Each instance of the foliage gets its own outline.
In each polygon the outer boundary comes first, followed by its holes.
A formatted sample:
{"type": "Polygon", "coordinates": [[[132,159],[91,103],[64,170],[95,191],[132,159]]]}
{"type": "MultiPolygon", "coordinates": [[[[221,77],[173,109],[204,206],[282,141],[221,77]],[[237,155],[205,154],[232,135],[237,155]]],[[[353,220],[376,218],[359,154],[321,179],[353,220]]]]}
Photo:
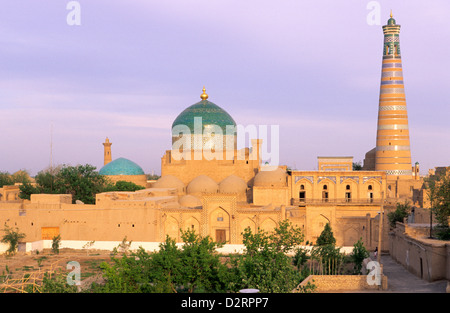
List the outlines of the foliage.
{"type": "Polygon", "coordinates": [[[16,183],[22,183],[20,184],[30,183],[30,178],[28,172],[24,170],[20,170],[13,174],[9,174],[8,172],[0,172],[0,188],[6,185],[13,185],[16,183]]]}
{"type": "Polygon", "coordinates": [[[147,180],[157,180],[161,177],[159,175],[153,174],[146,174],[147,178],[147,180]]]}
{"type": "Polygon", "coordinates": [[[295,288],[301,281],[304,277],[293,264],[292,258],[285,254],[294,250],[295,246],[303,242],[304,237],[300,228],[295,227],[287,220],[281,222],[277,228],[271,233],[258,229],[257,233],[253,234],[250,228],[245,229],[243,236],[243,243],[245,247],[244,253],[240,255],[234,255],[231,259],[231,272],[232,277],[229,288],[233,291],[237,291],[244,288],[254,288],[258,289],[262,292],[289,292],[295,288]]]}
{"type": "Polygon", "coordinates": [[[318,246],[329,245],[333,245],[336,243],[336,239],[335,239],[330,225],[328,224],[330,223],[326,223],[324,229],[318,238],[316,242],[317,247],[318,246]]]}
{"type": "Polygon", "coordinates": [[[13,228],[9,227],[5,224],[5,228],[3,230],[6,234],[1,238],[0,242],[9,244],[9,247],[7,251],[6,251],[8,255],[14,255],[16,251],[19,241],[27,236],[23,233],[19,233],[19,229],[16,227],[15,231],[13,228]]]}
{"type": "Polygon", "coordinates": [[[87,164],[88,165],[69,166],[65,166],[61,169],[56,177],[56,187],[62,194],[72,194],[74,203],[79,200],[87,204],[95,204],[95,195],[103,190],[107,183],[106,177],[96,172],[94,166],[87,164]]]}
{"type": "MultiPolygon", "coordinates": [[[[77,293],[77,286],[73,285],[69,285],[67,282],[67,274],[63,272],[59,272],[61,273],[56,273],[51,276],[47,273],[44,274],[43,282],[41,286],[36,290],[40,293],[77,293]]],[[[31,288],[28,288],[27,292],[32,292],[31,288]]]]}
{"type": "Polygon", "coordinates": [[[350,254],[350,258],[354,265],[354,273],[357,274],[361,274],[362,266],[363,261],[370,256],[369,252],[368,251],[365,247],[361,237],[354,245],[354,247],[352,253],[350,254]]]}
{"type": "Polygon", "coordinates": [[[447,168],[439,173],[437,173],[425,179],[425,188],[427,191],[427,195],[430,202],[431,210],[435,217],[435,219],[439,225],[435,228],[435,234],[438,239],[445,240],[449,240],[450,235],[449,224],[448,226],[450,215],[450,177],[447,168]]]}
{"type": "Polygon", "coordinates": [[[21,192],[19,196],[23,199],[30,199],[30,195],[36,193],[59,194],[72,194],[73,203],[79,200],[87,204],[95,204],[95,194],[105,191],[104,190],[109,186],[107,178],[94,170],[96,169],[93,165],[85,164],[87,165],[70,166],[64,165],[57,168],[39,172],[35,179],[36,181],[36,186],[32,186],[29,184],[25,184],[20,187],[21,192]]]}
{"type": "Polygon", "coordinates": [[[394,211],[387,213],[387,217],[391,228],[395,228],[396,226],[396,222],[403,222],[404,218],[408,217],[411,211],[411,207],[407,199],[403,204],[399,203],[396,204],[396,208],[395,211],[394,211]]]}
{"type": "Polygon", "coordinates": [[[352,170],[354,171],[358,171],[362,170],[362,166],[361,162],[353,162],[352,165],[352,170]]]}
{"type": "Polygon", "coordinates": [[[448,225],[448,220],[450,216],[450,176],[446,176],[441,179],[438,188],[436,196],[436,200],[434,212],[437,222],[442,226],[448,225]]]}
{"type": "Polygon", "coordinates": [[[446,226],[439,225],[435,227],[435,235],[437,239],[442,240],[450,240],[450,227],[446,226]]]}
{"type": "Polygon", "coordinates": [[[13,181],[11,175],[7,172],[0,172],[0,188],[6,185],[12,185],[13,183],[13,181]]]}
{"type": "MultiPolygon", "coordinates": [[[[303,235],[300,229],[294,227],[287,221],[283,221],[274,232],[270,233],[261,230],[254,235],[249,228],[244,231],[244,238],[245,252],[240,255],[230,255],[230,262],[221,262],[221,258],[215,250],[224,244],[214,242],[209,236],[201,237],[193,230],[180,231],[184,245],[178,246],[173,238],[167,236],[157,252],[148,253],[142,248],[121,256],[113,255],[110,263],[103,262],[101,266],[106,281],[104,285],[94,285],[92,291],[97,292],[156,292],[160,293],[175,292],[236,292],[243,288],[256,288],[264,292],[289,292],[295,288],[305,276],[293,265],[292,260],[285,252],[294,251],[295,246],[303,242],[303,235]]],[[[305,291],[312,290],[310,285],[305,291]]]]}
{"type": "Polygon", "coordinates": [[[40,189],[28,183],[25,184],[20,186],[20,192],[19,197],[22,199],[30,200],[31,194],[34,194],[41,193],[40,189]]]}
{"type": "Polygon", "coordinates": [[[52,246],[51,250],[56,254],[59,254],[59,250],[61,238],[60,234],[57,234],[59,235],[53,237],[52,240],[52,246]]]}
{"type": "Polygon", "coordinates": [[[310,258],[308,255],[308,250],[305,249],[300,247],[295,249],[295,253],[293,259],[293,264],[299,269],[301,269],[304,265],[310,258]]]}
{"type": "Polygon", "coordinates": [[[327,223],[324,228],[317,240],[316,245],[312,248],[311,253],[311,258],[315,260],[319,261],[322,268],[323,274],[329,274],[336,273],[339,269],[341,265],[344,261],[344,256],[340,252],[340,248],[335,246],[336,240],[333,234],[331,226],[327,223]]]}
{"type": "Polygon", "coordinates": [[[138,185],[132,182],[122,181],[118,181],[114,184],[112,184],[108,186],[103,190],[106,191],[124,191],[133,192],[137,190],[141,190],[146,188],[145,187],[138,185]]]}
{"type": "Polygon", "coordinates": [[[160,244],[160,249],[156,252],[150,254],[141,248],[129,254],[124,254],[120,257],[112,256],[112,264],[102,263],[102,267],[106,281],[104,286],[95,286],[95,291],[100,292],[197,292],[215,292],[224,291],[227,285],[225,265],[220,262],[219,255],[214,251],[222,245],[214,242],[209,236],[201,237],[192,230],[181,231],[184,244],[179,248],[174,240],[167,236],[165,242],[160,244]]]}

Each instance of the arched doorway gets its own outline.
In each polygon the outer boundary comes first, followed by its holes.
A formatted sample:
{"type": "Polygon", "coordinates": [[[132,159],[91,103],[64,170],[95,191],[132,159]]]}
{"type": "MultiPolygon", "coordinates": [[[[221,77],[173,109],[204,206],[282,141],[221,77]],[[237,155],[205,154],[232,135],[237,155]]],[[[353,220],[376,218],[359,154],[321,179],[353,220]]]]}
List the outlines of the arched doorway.
{"type": "Polygon", "coordinates": [[[220,207],[219,207],[210,213],[210,228],[209,232],[214,241],[219,242],[230,242],[230,216],[227,211],[220,207]]]}

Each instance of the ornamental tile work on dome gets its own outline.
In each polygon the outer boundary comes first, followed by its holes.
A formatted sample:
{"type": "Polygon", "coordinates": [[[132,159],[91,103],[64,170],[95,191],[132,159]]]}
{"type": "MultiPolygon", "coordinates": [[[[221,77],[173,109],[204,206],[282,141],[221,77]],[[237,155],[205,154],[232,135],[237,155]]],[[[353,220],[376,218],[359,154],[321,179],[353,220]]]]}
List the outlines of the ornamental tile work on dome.
{"type": "Polygon", "coordinates": [[[113,175],[145,175],[145,174],[143,170],[140,166],[133,162],[127,159],[123,158],[119,158],[107,164],[100,169],[99,174],[104,175],[112,176],[113,175]]]}
{"type": "Polygon", "coordinates": [[[190,106],[180,113],[174,121],[172,125],[172,130],[175,126],[182,125],[186,125],[193,135],[194,131],[194,118],[201,117],[202,121],[202,133],[206,126],[211,125],[216,125],[220,127],[225,135],[228,126],[236,126],[234,119],[223,109],[214,103],[207,100],[208,96],[205,92],[204,88],[201,97],[201,101],[194,104],[190,106]]]}

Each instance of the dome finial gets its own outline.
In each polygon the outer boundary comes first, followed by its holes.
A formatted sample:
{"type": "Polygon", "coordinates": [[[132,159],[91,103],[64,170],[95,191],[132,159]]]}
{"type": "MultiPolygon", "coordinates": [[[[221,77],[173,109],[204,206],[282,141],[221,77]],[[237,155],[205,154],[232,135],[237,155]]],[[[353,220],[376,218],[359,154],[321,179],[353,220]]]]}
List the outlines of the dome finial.
{"type": "Polygon", "coordinates": [[[392,10],[391,8],[390,13],[390,17],[392,18],[393,17],[392,10]]]}
{"type": "Polygon", "coordinates": [[[208,95],[206,94],[206,90],[204,86],[202,92],[203,90],[203,92],[200,97],[201,97],[202,100],[204,100],[208,99],[208,95]]]}

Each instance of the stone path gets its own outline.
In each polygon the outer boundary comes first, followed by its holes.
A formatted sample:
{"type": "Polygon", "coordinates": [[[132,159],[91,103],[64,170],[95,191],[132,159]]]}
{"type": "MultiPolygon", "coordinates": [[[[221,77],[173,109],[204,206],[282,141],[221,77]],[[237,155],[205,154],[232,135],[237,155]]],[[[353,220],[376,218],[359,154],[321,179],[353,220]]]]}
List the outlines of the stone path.
{"type": "Polygon", "coordinates": [[[400,264],[393,260],[390,255],[381,255],[381,262],[383,265],[383,272],[388,278],[388,290],[382,292],[409,293],[446,293],[447,280],[436,281],[434,282],[428,282],[411,273],[400,264]]]}

